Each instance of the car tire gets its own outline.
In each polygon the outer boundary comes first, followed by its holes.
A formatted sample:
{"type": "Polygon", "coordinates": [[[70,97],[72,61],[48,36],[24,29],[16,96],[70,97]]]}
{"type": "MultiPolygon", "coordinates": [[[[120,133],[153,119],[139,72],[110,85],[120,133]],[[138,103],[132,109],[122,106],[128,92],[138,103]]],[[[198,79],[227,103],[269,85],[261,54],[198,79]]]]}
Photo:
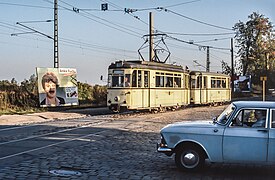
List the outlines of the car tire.
{"type": "Polygon", "coordinates": [[[188,146],[186,147],[182,147],[177,150],[175,156],[175,162],[178,168],[182,170],[189,171],[196,171],[200,169],[201,169],[205,162],[205,159],[203,151],[199,148],[194,146],[188,146]]]}

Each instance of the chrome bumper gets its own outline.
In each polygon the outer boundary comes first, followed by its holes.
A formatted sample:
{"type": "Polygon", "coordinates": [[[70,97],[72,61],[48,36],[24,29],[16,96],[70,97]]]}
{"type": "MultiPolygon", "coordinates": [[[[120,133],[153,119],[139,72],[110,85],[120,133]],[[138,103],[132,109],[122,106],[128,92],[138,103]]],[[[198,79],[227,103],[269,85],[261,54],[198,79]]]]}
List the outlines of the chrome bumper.
{"type": "Polygon", "coordinates": [[[173,150],[170,148],[163,146],[163,144],[159,143],[157,143],[157,152],[163,153],[169,156],[171,156],[173,154],[173,150]]]}

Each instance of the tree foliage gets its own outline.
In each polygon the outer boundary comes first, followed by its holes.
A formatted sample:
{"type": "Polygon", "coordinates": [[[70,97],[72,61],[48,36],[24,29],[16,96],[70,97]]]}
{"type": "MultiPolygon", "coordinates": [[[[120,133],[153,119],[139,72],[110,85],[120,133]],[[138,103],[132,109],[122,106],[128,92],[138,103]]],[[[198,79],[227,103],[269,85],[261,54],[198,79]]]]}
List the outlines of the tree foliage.
{"type": "Polygon", "coordinates": [[[222,63],[222,73],[224,74],[231,75],[231,69],[229,65],[227,65],[229,64],[224,61],[220,62],[222,63]]]}
{"type": "Polygon", "coordinates": [[[0,81],[0,110],[8,110],[6,109],[15,110],[19,110],[17,109],[25,110],[30,109],[37,106],[38,104],[38,99],[36,87],[37,81],[36,77],[33,74],[28,81],[25,79],[22,83],[21,81],[21,85],[18,85],[16,80],[13,78],[10,83],[8,80],[4,80],[0,81]]]}
{"type": "Polygon", "coordinates": [[[81,103],[88,104],[86,103],[101,104],[105,104],[107,100],[107,87],[105,86],[96,85],[92,86],[86,83],[84,83],[78,82],[79,99],[80,105],[81,103]]]}
{"type": "MultiPolygon", "coordinates": [[[[11,81],[5,80],[0,80],[0,112],[9,111],[13,111],[18,112],[33,109],[39,107],[38,86],[37,78],[34,74],[28,79],[24,79],[21,83],[17,83],[14,77],[11,81]]],[[[107,94],[107,90],[106,86],[102,86],[98,85],[92,86],[86,83],[78,82],[79,103],[88,105],[95,104],[106,104],[107,94]]]]}
{"type": "Polygon", "coordinates": [[[270,72],[275,71],[275,58],[274,60],[275,52],[275,45],[274,32],[272,24],[266,16],[254,12],[248,16],[248,22],[242,22],[240,21],[234,25],[233,29],[236,31],[235,40],[237,43],[238,50],[237,54],[240,59],[240,63],[242,67],[242,74],[246,75],[250,74],[258,79],[261,75],[265,74],[266,75],[270,72]]]}

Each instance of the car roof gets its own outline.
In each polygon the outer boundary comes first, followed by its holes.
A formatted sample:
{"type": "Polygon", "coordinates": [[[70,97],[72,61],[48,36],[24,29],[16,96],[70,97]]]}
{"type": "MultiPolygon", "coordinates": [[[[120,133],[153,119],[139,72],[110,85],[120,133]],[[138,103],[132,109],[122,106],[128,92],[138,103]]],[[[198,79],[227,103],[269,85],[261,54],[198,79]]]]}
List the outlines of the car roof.
{"type": "Polygon", "coordinates": [[[234,101],[236,102],[232,102],[236,107],[241,108],[245,107],[252,108],[275,108],[275,102],[271,101],[234,101]]]}

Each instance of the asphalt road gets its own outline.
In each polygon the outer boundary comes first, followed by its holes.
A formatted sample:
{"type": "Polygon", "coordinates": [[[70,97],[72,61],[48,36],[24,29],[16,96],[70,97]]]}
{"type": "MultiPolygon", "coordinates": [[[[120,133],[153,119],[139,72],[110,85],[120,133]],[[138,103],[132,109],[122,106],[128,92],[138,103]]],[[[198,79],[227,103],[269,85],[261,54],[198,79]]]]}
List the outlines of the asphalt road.
{"type": "MultiPolygon", "coordinates": [[[[204,169],[199,172],[182,172],[176,168],[173,158],[156,152],[156,144],[159,140],[159,129],[171,121],[171,120],[162,117],[171,117],[180,114],[179,112],[173,112],[169,113],[165,113],[145,115],[110,115],[88,116],[85,118],[61,120],[23,126],[0,126],[0,179],[218,179],[275,179],[274,166],[268,166],[249,164],[242,165],[236,164],[211,164],[207,163],[204,169]]],[[[206,111],[211,111],[214,107],[210,108],[198,108],[183,110],[197,115],[202,114],[206,114],[206,111]]]]}

